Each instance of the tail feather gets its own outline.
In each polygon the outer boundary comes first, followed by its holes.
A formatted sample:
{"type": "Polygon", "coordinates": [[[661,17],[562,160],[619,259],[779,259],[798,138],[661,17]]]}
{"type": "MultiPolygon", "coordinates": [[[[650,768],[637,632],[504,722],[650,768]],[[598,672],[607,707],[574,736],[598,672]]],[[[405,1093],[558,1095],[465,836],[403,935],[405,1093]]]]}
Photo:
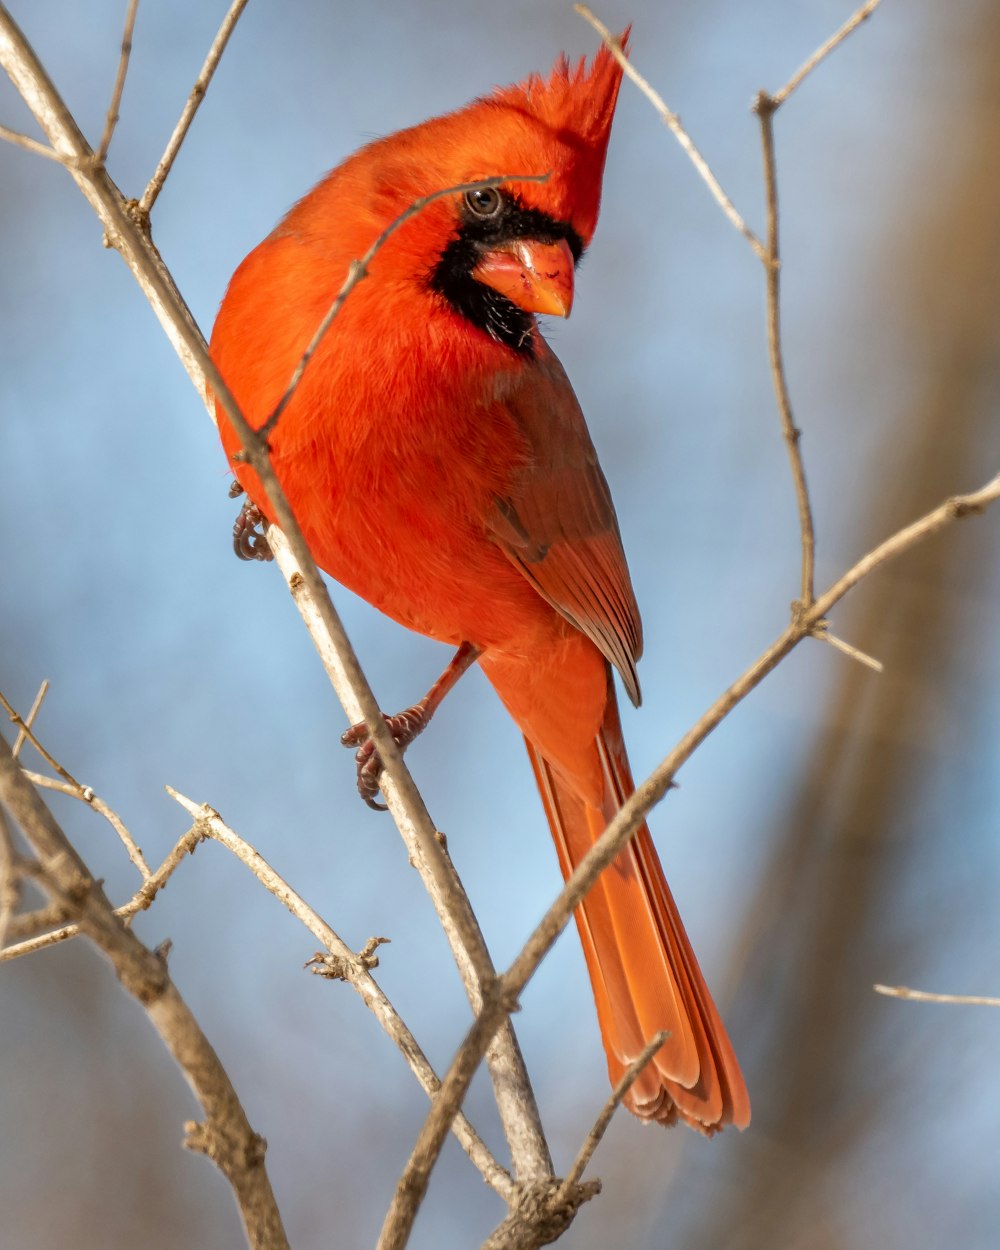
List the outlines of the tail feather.
{"type": "MultiPolygon", "coordinates": [[[[644,824],[615,861],[607,868],[577,910],[576,919],[592,984],[612,1082],[616,1082],[656,1030],[668,1029],[670,1036],[627,1094],[625,1103],[639,1118],[672,1124],[678,1117],[708,1136],[729,1122],[742,1129],[750,1120],[749,1098],[731,1044],[704,981],[663,874],[649,831],[644,824]]],[[[569,876],[634,788],[624,747],[614,693],[610,688],[604,719],[594,745],[605,778],[604,801],[599,809],[580,796],[570,777],[525,739],[565,878],[569,876]]]]}

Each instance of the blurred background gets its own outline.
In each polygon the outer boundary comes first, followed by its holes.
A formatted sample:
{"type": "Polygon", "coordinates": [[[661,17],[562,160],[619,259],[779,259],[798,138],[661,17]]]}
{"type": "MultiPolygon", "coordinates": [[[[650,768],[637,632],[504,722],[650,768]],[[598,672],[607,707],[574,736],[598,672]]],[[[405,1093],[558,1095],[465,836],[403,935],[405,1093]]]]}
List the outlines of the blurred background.
{"type": "MultiPolygon", "coordinates": [[[[709,1141],[617,1119],[594,1164],[606,1187],[562,1243],[578,1249],[995,1247],[1000,1219],[1000,1012],[895,1002],[872,994],[876,980],[960,993],[1000,993],[998,515],[960,525],[873,577],[835,611],[833,630],[886,664],[880,677],[817,643],[802,647],[704,744],[651,822],[675,892],[744,1066],[754,1105],[753,1127],[709,1141]]],[[[392,823],[357,802],[341,713],[275,568],[237,562],[228,537],[236,509],[215,432],[144,300],[66,173],[55,165],[0,143],[0,518],[0,688],[25,712],[42,678],[54,684],[37,727],[55,756],[120,812],[154,863],[187,826],[163,783],[214,806],[357,948],[373,933],[392,937],[377,976],[440,1071],[466,1028],[469,1012],[444,941],[392,823]]],[[[992,1],[886,3],[778,114],[786,361],[816,509],[820,587],[875,542],[953,492],[977,487],[1000,468],[1000,74],[1000,8],[992,1]]],[[[626,83],[612,139],[601,227],[581,275],[573,319],[548,331],[586,410],[616,501],[645,626],[644,708],[623,713],[636,773],[642,777],[783,626],[799,584],[797,515],[767,369],[761,268],[645,101],[626,83]]],[[[206,335],[231,271],[297,197],[357,146],[598,44],[567,3],[252,1],[154,213],[154,237],[206,335]]],[[[372,1244],[427,1103],[403,1062],[352,991],[301,971],[314,943],[232,857],[211,844],[182,866],[137,930],[151,945],[172,938],[171,968],[269,1144],[269,1170],[295,1250],[372,1244]]],[[[76,942],[0,967],[0,1195],[5,1245],[23,1250],[241,1245],[240,1225],[224,1181],[178,1143],[196,1105],[146,1019],[95,952],[76,942]]],[[[599,12],[615,28],[634,20],[634,62],[666,96],[755,230],[765,227],[754,91],[777,88],[851,12],[846,0],[609,1],[599,12]]],[[[498,965],[510,960],[558,887],[558,872],[520,738],[477,672],[464,681],[408,758],[472,897],[498,965]]],[[[570,929],[529,986],[517,1024],[558,1164],[565,1169],[606,1094],[606,1074],[581,951],[570,929]]],[[[221,0],[144,1],[109,170],[126,194],[141,194],[226,8],[221,0]]],[[[11,7],[93,143],[100,135],[117,61],[125,0],[13,0],[11,7]]],[[[333,590],[382,706],[409,704],[439,671],[446,653],[333,590]]],[[[477,1246],[503,1213],[458,1148],[449,1143],[411,1242],[421,1249],[477,1246]]],[[[137,880],[108,827],[68,800],[52,806],[114,899],[125,901],[137,880]]],[[[503,1144],[483,1077],[467,1111],[498,1152],[503,1144]]],[[[0,121],[35,134],[30,116],[4,81],[0,121]]]]}

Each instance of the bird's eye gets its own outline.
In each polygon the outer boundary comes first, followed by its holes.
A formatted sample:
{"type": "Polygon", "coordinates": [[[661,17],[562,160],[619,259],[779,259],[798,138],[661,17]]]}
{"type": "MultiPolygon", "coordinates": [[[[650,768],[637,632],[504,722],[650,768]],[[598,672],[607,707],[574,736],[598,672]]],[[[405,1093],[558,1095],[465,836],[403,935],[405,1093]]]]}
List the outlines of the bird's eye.
{"type": "Polygon", "coordinates": [[[498,216],[503,206],[503,198],[497,188],[482,188],[465,193],[465,201],[468,208],[478,219],[489,219],[498,216]]]}

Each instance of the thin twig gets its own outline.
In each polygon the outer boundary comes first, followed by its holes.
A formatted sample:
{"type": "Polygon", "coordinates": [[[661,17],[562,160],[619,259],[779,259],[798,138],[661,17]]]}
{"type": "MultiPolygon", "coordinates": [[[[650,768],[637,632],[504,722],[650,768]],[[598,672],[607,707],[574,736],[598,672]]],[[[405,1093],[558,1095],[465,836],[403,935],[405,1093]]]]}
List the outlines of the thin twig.
{"type": "MultiPolygon", "coordinates": [[[[186,810],[203,834],[226,848],[250,870],[257,879],[313,936],[337,962],[338,971],[353,987],[406,1060],[424,1091],[432,1098],[441,1084],[416,1040],[371,974],[369,960],[354,952],[337,934],[251,846],[228,826],[214,809],[194,802],[168,785],[167,793],[186,810]]],[[[512,1201],[515,1194],[514,1182],[507,1171],[501,1167],[464,1116],[456,1117],[453,1127],[457,1139],[485,1180],[506,1201],[512,1201]]]]}
{"type": "Polygon", "coordinates": [[[14,916],[20,897],[20,875],[12,833],[5,810],[0,805],[0,952],[6,944],[10,923],[14,916]]]}
{"type": "Polygon", "coordinates": [[[138,3],[138,0],[128,0],[118,66],[114,85],[102,136],[95,154],[97,164],[104,165],[119,116],[120,105],[132,49],[132,39],[138,3]]]}
{"type": "Polygon", "coordinates": [[[13,725],[19,730],[18,740],[27,739],[54,771],[70,786],[81,791],[85,788],[54,758],[40,742],[32,730],[30,724],[22,718],[4,694],[0,690],[0,703],[13,725]]]}
{"type": "Polygon", "coordinates": [[[18,757],[25,741],[27,740],[27,733],[32,727],[50,687],[48,679],[43,679],[30,709],[24,721],[24,727],[19,730],[12,749],[14,757],[18,757]]]}
{"type": "Polygon", "coordinates": [[[0,139],[40,156],[61,163],[63,158],[51,147],[19,132],[0,124],[0,139]]]}
{"type": "Polygon", "coordinates": [[[574,4],[574,9],[601,37],[605,45],[621,66],[625,74],[648,99],[664,123],[676,138],[729,221],[744,237],[761,260],[766,262],[767,254],[765,246],[747,224],[723,189],[706,161],[685,130],[678,115],[671,110],[660,95],[633,66],[609,28],[584,4],[574,4]]]}
{"type": "Polygon", "coordinates": [[[860,25],[871,16],[881,0],[867,0],[841,28],[813,53],[792,77],[785,86],[771,97],[773,108],[777,109],[813,70],[860,25]]]}
{"type": "MultiPolygon", "coordinates": [[[[317,568],[272,469],[264,440],[257,440],[208,354],[207,347],[167,268],[106,171],[94,164],[90,147],[40,62],[0,0],[0,62],[104,227],[109,244],[121,253],[213,418],[216,399],[250,452],[248,457],[269,496],[277,524],[269,530],[269,543],[351,724],[365,720],[385,768],[381,788],[444,929],[474,1010],[478,1009],[481,985],[489,985],[496,973],[462,884],[437,840],[436,831],[365,678],[317,568]]],[[[519,1179],[551,1175],[552,1165],[533,1094],[513,1031],[507,1026],[490,1049],[489,1066],[500,1113],[519,1179]]]]}
{"type": "Polygon", "coordinates": [[[115,831],[125,848],[130,860],[146,882],[153,875],[141,849],[119,815],[88,786],[64,782],[30,770],[24,769],[25,774],[34,785],[67,795],[80,801],[90,807],[107,821],[115,831]]]}
{"type": "Polygon", "coordinates": [[[557,1201],[565,1199],[573,1188],[578,1184],[610,1124],[613,1117],[628,1091],[670,1035],[668,1030],[660,1030],[650,1040],[617,1083],[581,1147],[557,1194],[557,1201]]]}
{"type": "Polygon", "coordinates": [[[765,261],[766,285],[766,318],[769,358],[774,389],[793,480],[799,515],[801,555],[800,597],[796,610],[809,609],[814,598],[815,530],[800,443],[801,433],[794,420],[783,357],[780,318],[780,274],[779,219],[773,127],[774,101],[761,90],[753,107],[760,120],[766,197],[768,246],[765,261]]]}
{"type": "Polygon", "coordinates": [[[207,56],[158,165],[138,204],[139,213],[147,218],[165,182],[214,74],[231,35],[249,0],[233,0],[214,39],[207,56]]]}
{"type": "Polygon", "coordinates": [[[297,364],[288,386],[270,415],[257,431],[258,437],[265,439],[271,434],[294,394],[311,359],[350,295],[357,285],[369,275],[369,267],[377,254],[399,228],[426,209],[431,204],[443,198],[472,191],[496,188],[514,181],[544,183],[552,176],[548,173],[541,175],[510,174],[493,176],[440,189],[415,200],[386,227],[374,241],[362,257],[351,262],[347,275],[338,293],[297,364]]]}
{"type": "Polygon", "coordinates": [[[963,1005],[980,1005],[1000,1008],[1000,997],[932,993],[901,986],[891,986],[876,984],[872,986],[875,992],[886,996],[915,1001],[963,1005]]]}
{"type": "Polygon", "coordinates": [[[812,636],[830,645],[845,655],[859,662],[875,672],[880,673],[884,672],[884,666],[881,661],[849,643],[832,634],[825,627],[817,627],[812,636]]]}

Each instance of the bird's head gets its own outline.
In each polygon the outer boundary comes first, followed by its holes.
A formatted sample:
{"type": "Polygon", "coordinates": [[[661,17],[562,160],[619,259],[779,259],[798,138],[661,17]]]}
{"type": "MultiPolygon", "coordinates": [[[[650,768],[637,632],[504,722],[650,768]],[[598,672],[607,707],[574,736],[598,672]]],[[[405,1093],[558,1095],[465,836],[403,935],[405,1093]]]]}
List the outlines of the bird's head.
{"type": "Polygon", "coordinates": [[[357,153],[303,201],[279,230],[297,230],[299,210],[306,210],[313,223],[325,219],[342,239],[345,197],[352,202],[357,254],[366,235],[369,243],[419,199],[449,187],[505,175],[546,176],[544,181],[513,181],[447,196],[429,205],[399,228],[378,254],[370,270],[384,293],[390,284],[420,284],[470,324],[517,351],[530,353],[535,313],[568,316],[574,295],[574,268],[596,227],[607,146],[623,69],[604,46],[588,65],[584,59],[574,66],[561,56],[548,77],[533,75],[520,84],[501,88],[457,111],[378,140],[357,153]],[[328,196],[329,213],[314,212],[328,196]]]}

